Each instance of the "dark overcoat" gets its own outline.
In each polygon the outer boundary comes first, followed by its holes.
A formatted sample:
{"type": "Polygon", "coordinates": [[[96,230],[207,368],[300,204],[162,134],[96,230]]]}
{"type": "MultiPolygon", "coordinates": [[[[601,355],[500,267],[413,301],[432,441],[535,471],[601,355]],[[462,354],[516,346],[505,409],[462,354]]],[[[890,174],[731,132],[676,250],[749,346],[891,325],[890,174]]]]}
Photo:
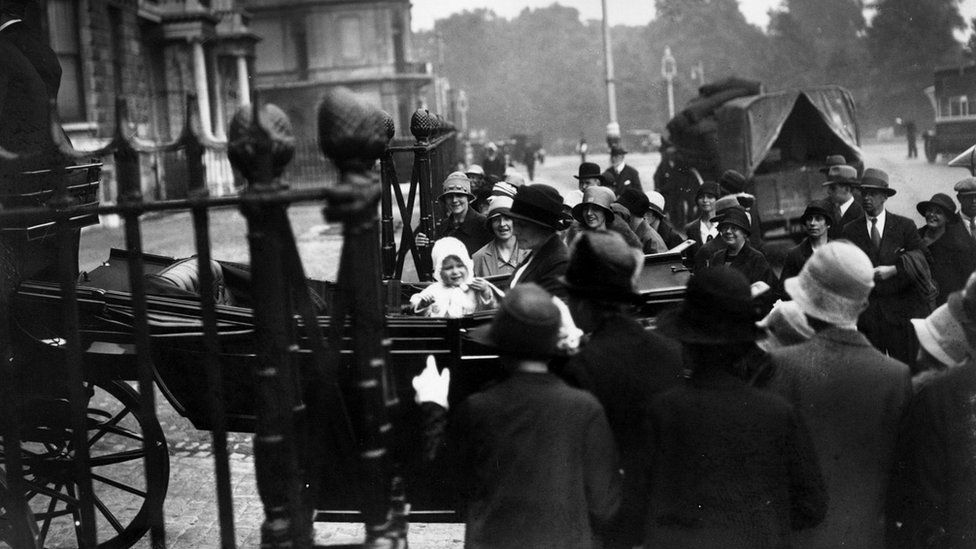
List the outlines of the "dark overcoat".
{"type": "Polygon", "coordinates": [[[648,459],[650,482],[645,547],[690,548],[781,548],[790,546],[791,529],[810,528],[822,520],[827,508],[827,498],[812,442],[799,412],[781,396],[767,390],[750,387],[745,381],[726,372],[696,374],[688,383],[666,391],[654,399],[649,414],[650,455],[648,459]]]}
{"type": "Polygon", "coordinates": [[[818,331],[809,341],[771,351],[775,374],[769,386],[791,401],[802,414],[810,430],[828,490],[830,504],[826,518],[818,527],[799,533],[794,546],[798,548],[854,547],[867,549],[884,547],[884,506],[899,422],[911,397],[911,378],[906,365],[877,351],[860,332],[850,329],[831,327],[818,331]]]}
{"type": "Polygon", "coordinates": [[[813,253],[813,248],[811,243],[809,237],[805,237],[798,245],[788,250],[783,262],[780,278],[781,281],[797,276],[801,271],[803,266],[813,253]]]}
{"type": "Polygon", "coordinates": [[[606,185],[614,190],[615,195],[619,197],[625,188],[629,187],[633,187],[641,191],[642,189],[638,170],[627,164],[625,164],[618,174],[612,166],[606,169],[602,175],[606,185]]]}
{"type": "Polygon", "coordinates": [[[569,253],[568,248],[557,233],[553,233],[538,249],[533,251],[523,262],[519,267],[527,265],[519,278],[518,283],[534,282],[555,296],[565,298],[566,294],[565,284],[561,279],[566,272],[569,261],[569,253]]]}
{"type": "MultiPolygon", "coordinates": [[[[976,241],[969,234],[965,227],[956,218],[947,223],[943,235],[936,240],[926,244],[931,256],[931,274],[939,289],[937,305],[945,303],[951,293],[963,289],[968,278],[976,268],[976,241]]],[[[922,226],[919,230],[919,235],[924,240],[929,232],[927,226],[922,226]]]]}
{"type": "MultiPolygon", "coordinates": [[[[468,251],[469,257],[479,250],[493,238],[491,231],[487,228],[485,216],[469,206],[463,221],[459,224],[455,224],[451,216],[445,218],[437,225],[436,233],[438,238],[450,236],[460,240],[468,251]]],[[[441,266],[434,266],[435,271],[441,266]]]]}

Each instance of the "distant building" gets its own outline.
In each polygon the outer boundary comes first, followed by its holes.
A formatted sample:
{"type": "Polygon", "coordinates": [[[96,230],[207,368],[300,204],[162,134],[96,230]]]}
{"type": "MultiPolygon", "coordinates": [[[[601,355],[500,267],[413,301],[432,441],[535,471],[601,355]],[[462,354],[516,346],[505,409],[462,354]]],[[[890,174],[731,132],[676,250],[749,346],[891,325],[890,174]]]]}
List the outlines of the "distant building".
{"type": "Polygon", "coordinates": [[[390,113],[396,123],[398,135],[409,135],[409,120],[434,78],[427,64],[414,61],[409,0],[244,0],[244,5],[253,17],[249,28],[262,39],[256,46],[255,69],[255,86],[264,100],[277,104],[287,112],[301,141],[316,140],[316,107],[325,91],[334,86],[348,87],[372,104],[390,113]]]}

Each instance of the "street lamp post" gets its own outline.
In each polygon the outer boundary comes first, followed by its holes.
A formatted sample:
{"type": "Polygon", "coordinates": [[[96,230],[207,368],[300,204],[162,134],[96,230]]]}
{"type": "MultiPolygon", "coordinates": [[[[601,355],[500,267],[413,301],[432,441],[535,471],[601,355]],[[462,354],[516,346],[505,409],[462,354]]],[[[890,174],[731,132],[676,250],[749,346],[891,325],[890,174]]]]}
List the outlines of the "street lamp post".
{"type": "Polygon", "coordinates": [[[615,142],[619,141],[620,133],[617,117],[612,51],[608,18],[607,11],[607,0],[602,0],[603,26],[602,24],[603,36],[603,41],[605,57],[605,72],[609,120],[607,127],[607,138],[608,146],[612,146],[615,142]]]}
{"type": "Polygon", "coordinates": [[[667,46],[661,61],[661,73],[667,82],[668,106],[669,120],[674,117],[675,113],[674,103],[673,82],[674,75],[676,74],[676,62],[672,54],[669,46],[667,46]]]}

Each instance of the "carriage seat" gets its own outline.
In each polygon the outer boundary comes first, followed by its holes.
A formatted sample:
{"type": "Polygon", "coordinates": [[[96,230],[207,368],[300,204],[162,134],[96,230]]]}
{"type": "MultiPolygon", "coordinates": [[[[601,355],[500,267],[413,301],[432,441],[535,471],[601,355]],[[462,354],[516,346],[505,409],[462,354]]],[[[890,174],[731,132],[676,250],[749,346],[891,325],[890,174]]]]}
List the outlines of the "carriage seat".
{"type": "MultiPolygon", "coordinates": [[[[158,272],[146,276],[158,286],[168,287],[198,296],[202,294],[198,269],[198,261],[196,257],[190,257],[178,261],[158,272]]],[[[231,295],[226,286],[221,265],[216,260],[210,260],[210,266],[214,281],[212,291],[217,305],[234,305],[231,295]]]]}

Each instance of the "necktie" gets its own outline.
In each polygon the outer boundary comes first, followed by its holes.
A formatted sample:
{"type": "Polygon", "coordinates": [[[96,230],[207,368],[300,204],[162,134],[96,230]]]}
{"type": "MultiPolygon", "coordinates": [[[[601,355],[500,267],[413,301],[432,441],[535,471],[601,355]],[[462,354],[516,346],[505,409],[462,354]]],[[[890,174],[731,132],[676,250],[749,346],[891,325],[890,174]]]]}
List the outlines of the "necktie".
{"type": "Polygon", "coordinates": [[[871,239],[874,246],[876,250],[880,248],[881,240],[880,232],[877,227],[877,218],[872,216],[871,221],[872,225],[871,230],[871,239]]]}

